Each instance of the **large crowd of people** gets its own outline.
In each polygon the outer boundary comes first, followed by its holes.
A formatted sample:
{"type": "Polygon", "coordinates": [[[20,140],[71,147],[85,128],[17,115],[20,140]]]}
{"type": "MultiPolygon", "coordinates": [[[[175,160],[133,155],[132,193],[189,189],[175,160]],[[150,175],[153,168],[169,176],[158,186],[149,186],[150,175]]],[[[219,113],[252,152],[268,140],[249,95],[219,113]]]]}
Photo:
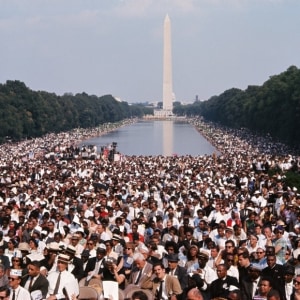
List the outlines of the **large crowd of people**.
{"type": "Polygon", "coordinates": [[[101,134],[107,127],[90,130],[80,129],[15,143],[7,143],[0,146],[0,298],[13,300],[46,299],[93,299],[87,288],[95,290],[98,299],[168,300],[252,299],[285,300],[300,299],[300,196],[296,186],[288,186],[285,175],[287,171],[299,174],[299,157],[284,145],[267,138],[256,137],[243,129],[239,130],[225,129],[193,118],[190,122],[218,149],[218,154],[198,156],[120,156],[114,162],[102,151],[89,148],[93,155],[87,155],[78,145],[82,140],[101,134]]]}

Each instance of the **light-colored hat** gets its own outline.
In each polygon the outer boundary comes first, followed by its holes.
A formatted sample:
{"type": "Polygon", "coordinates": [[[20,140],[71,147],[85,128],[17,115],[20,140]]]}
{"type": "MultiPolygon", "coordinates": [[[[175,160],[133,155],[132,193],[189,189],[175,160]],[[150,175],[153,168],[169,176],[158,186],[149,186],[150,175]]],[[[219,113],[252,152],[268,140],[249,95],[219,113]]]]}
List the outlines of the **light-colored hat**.
{"type": "Polygon", "coordinates": [[[73,254],[73,256],[76,252],[76,248],[74,246],[70,245],[68,245],[65,251],[68,253],[73,254]]]}
{"type": "Polygon", "coordinates": [[[263,266],[257,263],[253,263],[251,264],[250,264],[249,268],[254,269],[260,271],[262,271],[263,267],[263,266]]]}
{"type": "Polygon", "coordinates": [[[19,243],[18,249],[21,251],[25,251],[29,252],[30,250],[29,244],[25,242],[20,242],[22,243],[19,243]]]}
{"type": "Polygon", "coordinates": [[[52,242],[48,244],[47,247],[49,250],[55,251],[59,251],[61,250],[59,246],[59,243],[55,242],[52,242]]]}
{"type": "Polygon", "coordinates": [[[81,235],[74,233],[71,238],[71,239],[75,239],[80,240],[80,236],[81,235]]]}
{"type": "Polygon", "coordinates": [[[106,247],[102,242],[98,247],[96,251],[99,252],[105,252],[106,251],[106,247]]]}
{"type": "Polygon", "coordinates": [[[58,261],[68,264],[70,261],[70,257],[67,255],[63,254],[59,254],[58,259],[58,261]]]}
{"type": "Polygon", "coordinates": [[[31,262],[34,261],[41,261],[45,258],[44,255],[43,255],[40,253],[34,253],[30,254],[26,256],[31,262]]]}
{"type": "Polygon", "coordinates": [[[121,241],[122,239],[122,237],[121,236],[117,234],[113,234],[112,239],[114,240],[121,241]]]}
{"type": "Polygon", "coordinates": [[[21,277],[22,275],[22,269],[11,269],[10,272],[10,276],[16,276],[21,277]]]}
{"type": "Polygon", "coordinates": [[[198,253],[198,258],[199,256],[202,257],[206,257],[208,260],[209,256],[209,252],[203,249],[201,249],[198,253]]]}

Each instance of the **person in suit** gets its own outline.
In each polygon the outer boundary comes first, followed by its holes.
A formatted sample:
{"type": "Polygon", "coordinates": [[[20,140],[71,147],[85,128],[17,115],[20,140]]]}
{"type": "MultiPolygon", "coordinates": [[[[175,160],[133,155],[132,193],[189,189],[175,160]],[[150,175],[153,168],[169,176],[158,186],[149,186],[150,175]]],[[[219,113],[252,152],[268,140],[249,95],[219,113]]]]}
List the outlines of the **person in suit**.
{"type": "Polygon", "coordinates": [[[67,255],[63,254],[59,254],[57,262],[57,269],[49,273],[47,278],[49,282],[49,286],[46,300],[66,299],[65,293],[67,293],[69,298],[72,294],[79,295],[79,287],[78,282],[72,273],[67,270],[70,259],[67,255]]]}
{"type": "Polygon", "coordinates": [[[229,287],[232,286],[239,287],[239,283],[235,277],[229,276],[227,274],[227,269],[225,265],[223,264],[219,264],[216,271],[217,273],[218,279],[214,280],[211,284],[210,289],[211,298],[220,297],[227,298],[229,293],[229,287]]]}
{"type": "Polygon", "coordinates": [[[240,289],[244,300],[252,300],[254,296],[258,293],[258,291],[260,280],[261,273],[262,269],[260,264],[251,264],[248,268],[248,272],[249,276],[246,276],[241,279],[240,284],[240,289]]]}
{"type": "Polygon", "coordinates": [[[156,263],[158,264],[153,265],[153,276],[146,276],[140,287],[143,289],[151,289],[155,300],[169,299],[170,300],[177,300],[177,296],[179,296],[182,292],[180,284],[177,278],[173,276],[166,274],[165,266],[161,263],[156,263]]]}
{"type": "Polygon", "coordinates": [[[76,252],[76,248],[74,246],[70,245],[69,244],[65,250],[65,254],[69,256],[70,257],[70,261],[68,267],[68,271],[70,271],[75,277],[79,282],[84,276],[83,263],[83,262],[80,257],[75,256],[76,252]]]}
{"type": "Polygon", "coordinates": [[[49,284],[49,283],[45,276],[40,273],[40,269],[41,265],[39,261],[32,261],[28,264],[27,269],[28,273],[22,277],[21,286],[22,286],[31,293],[34,291],[40,290],[43,297],[44,298],[46,298],[48,290],[49,284]]]}
{"type": "Polygon", "coordinates": [[[88,277],[100,279],[100,275],[102,274],[104,268],[105,258],[104,258],[106,254],[106,248],[104,244],[100,244],[98,248],[96,250],[96,257],[93,257],[88,260],[86,267],[84,271],[84,277],[88,277]]]}
{"type": "Polygon", "coordinates": [[[293,279],[295,275],[295,267],[291,265],[287,264],[285,264],[284,267],[285,268],[284,271],[285,289],[285,298],[282,299],[285,300],[289,300],[291,299],[291,295],[293,291],[293,279]]]}
{"type": "Polygon", "coordinates": [[[143,254],[139,252],[135,252],[133,256],[134,265],[132,271],[128,280],[129,285],[133,284],[140,287],[141,283],[148,274],[152,272],[152,269],[153,265],[146,261],[146,260],[143,254]]]}
{"type": "Polygon", "coordinates": [[[183,290],[187,287],[188,281],[188,276],[186,268],[182,267],[178,265],[179,257],[178,259],[178,254],[170,254],[166,256],[166,257],[168,261],[168,268],[166,268],[166,273],[172,276],[177,277],[180,283],[181,287],[182,291],[183,290]]]}
{"type": "Polygon", "coordinates": [[[264,277],[268,277],[273,279],[273,288],[279,291],[282,300],[285,296],[285,290],[284,271],[284,266],[276,263],[276,256],[274,255],[268,255],[267,258],[267,264],[268,266],[262,270],[262,276],[264,277]]]}

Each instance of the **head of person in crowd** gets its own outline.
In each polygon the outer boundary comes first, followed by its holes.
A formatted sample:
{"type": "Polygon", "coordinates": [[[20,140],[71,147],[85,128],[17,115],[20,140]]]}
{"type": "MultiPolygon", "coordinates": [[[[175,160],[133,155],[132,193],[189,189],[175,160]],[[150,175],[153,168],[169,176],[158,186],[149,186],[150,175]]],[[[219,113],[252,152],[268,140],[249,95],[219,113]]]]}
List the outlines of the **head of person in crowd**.
{"type": "Polygon", "coordinates": [[[23,258],[21,253],[19,252],[21,251],[16,251],[14,256],[11,257],[12,267],[14,269],[22,269],[23,267],[23,258]]]}
{"type": "Polygon", "coordinates": [[[285,264],[284,267],[284,279],[286,283],[288,283],[292,282],[293,279],[295,275],[295,267],[289,264],[285,264]]]}
{"type": "Polygon", "coordinates": [[[178,253],[178,244],[176,242],[172,241],[166,241],[165,246],[165,250],[166,250],[168,254],[178,253]]]}
{"type": "Polygon", "coordinates": [[[106,253],[106,248],[105,244],[101,244],[97,247],[96,252],[96,257],[98,261],[102,260],[105,257],[106,253]]]}
{"type": "Polygon", "coordinates": [[[188,288],[192,288],[195,287],[199,289],[199,290],[203,287],[204,283],[203,279],[201,278],[200,274],[196,273],[189,273],[188,276],[188,288]]]}
{"type": "Polygon", "coordinates": [[[35,260],[34,261],[30,261],[27,266],[28,275],[32,278],[33,278],[37,277],[40,273],[41,263],[39,261],[35,260]]]}
{"type": "Polygon", "coordinates": [[[165,277],[166,273],[164,265],[161,263],[155,263],[153,266],[153,272],[158,279],[161,280],[165,277]]]}
{"type": "Polygon", "coordinates": [[[233,253],[227,253],[224,260],[224,264],[226,265],[228,269],[232,266],[235,266],[236,265],[235,256],[233,253]]]}
{"type": "Polygon", "coordinates": [[[235,245],[233,240],[227,240],[225,243],[225,249],[226,253],[235,253],[235,245]]]}
{"type": "Polygon", "coordinates": [[[217,267],[216,272],[219,279],[224,279],[227,275],[227,268],[225,264],[219,264],[217,267]]]}
{"type": "Polygon", "coordinates": [[[196,287],[191,289],[187,292],[187,296],[186,300],[203,300],[203,297],[200,290],[196,287]]]}
{"type": "Polygon", "coordinates": [[[2,286],[1,288],[0,286],[0,300],[9,300],[10,294],[10,288],[6,286],[2,286]]]}
{"type": "Polygon", "coordinates": [[[263,234],[264,234],[266,238],[272,238],[273,236],[272,230],[270,226],[267,226],[263,228],[263,234]]]}
{"type": "Polygon", "coordinates": [[[230,291],[228,295],[227,300],[242,300],[242,298],[241,291],[237,289],[233,289],[235,290],[230,291]]]}
{"type": "Polygon", "coordinates": [[[70,257],[68,255],[64,254],[59,254],[57,261],[57,270],[58,272],[62,272],[66,270],[67,270],[68,266],[68,265],[70,262],[70,257]]]}
{"type": "Polygon", "coordinates": [[[205,267],[209,259],[209,255],[208,251],[204,250],[200,250],[198,253],[198,260],[199,266],[202,270],[205,267]]]}
{"type": "Polygon", "coordinates": [[[266,256],[271,256],[275,255],[275,247],[273,246],[266,246],[265,255],[266,256]]]}
{"type": "Polygon", "coordinates": [[[170,270],[175,270],[177,268],[179,260],[178,254],[170,254],[166,256],[166,257],[168,261],[168,266],[170,270]]]}
{"type": "Polygon", "coordinates": [[[216,245],[215,245],[211,247],[210,250],[210,255],[213,259],[217,258],[217,257],[219,254],[219,247],[216,245]]]}
{"type": "Polygon", "coordinates": [[[248,251],[244,251],[239,253],[238,254],[238,264],[239,266],[244,268],[248,268],[250,264],[250,256],[248,251]]]}
{"type": "Polygon", "coordinates": [[[136,291],[132,294],[131,299],[132,300],[149,300],[147,295],[146,295],[144,291],[140,290],[138,291],[136,291]]]}
{"type": "Polygon", "coordinates": [[[259,295],[264,297],[266,298],[268,293],[270,292],[273,286],[273,283],[272,278],[266,277],[262,277],[260,280],[258,289],[259,295]]]}
{"type": "Polygon", "coordinates": [[[297,293],[299,296],[300,292],[300,274],[296,274],[298,275],[293,279],[293,285],[295,293],[297,293]]]}
{"type": "Polygon", "coordinates": [[[137,252],[133,254],[133,259],[137,268],[140,270],[142,270],[146,264],[146,260],[143,254],[139,253],[141,252],[137,252]]]}
{"type": "Polygon", "coordinates": [[[105,261],[105,265],[104,263],[105,268],[106,268],[112,273],[113,273],[115,268],[116,268],[117,261],[116,259],[112,257],[108,257],[105,261]]]}
{"type": "Polygon", "coordinates": [[[0,280],[3,282],[7,281],[5,280],[7,276],[6,277],[5,268],[3,264],[0,264],[0,280]],[[1,280],[2,279],[4,280],[1,280]]]}
{"type": "Polygon", "coordinates": [[[88,249],[84,249],[81,254],[81,261],[82,259],[83,263],[86,263],[88,260],[90,256],[89,250],[88,249]]]}
{"type": "Polygon", "coordinates": [[[240,225],[236,224],[233,226],[234,234],[235,235],[233,236],[238,237],[241,235],[242,231],[242,227],[240,225]]]}
{"type": "Polygon", "coordinates": [[[194,260],[197,259],[198,255],[198,250],[199,250],[197,246],[195,245],[188,245],[187,256],[187,258],[190,262],[190,260],[194,260]]]}
{"type": "Polygon", "coordinates": [[[264,247],[259,247],[261,246],[257,247],[256,251],[255,255],[256,253],[256,260],[259,261],[260,261],[265,258],[265,251],[264,247]]]}
{"type": "Polygon", "coordinates": [[[273,289],[272,289],[268,292],[267,296],[267,300],[281,300],[280,294],[277,290],[273,289]]]}
{"type": "Polygon", "coordinates": [[[267,265],[271,268],[273,268],[276,264],[276,256],[274,255],[268,255],[267,258],[267,265]]]}
{"type": "Polygon", "coordinates": [[[260,277],[261,276],[262,268],[260,265],[254,263],[250,264],[250,265],[248,269],[249,276],[252,281],[254,281],[260,277]]]}
{"type": "Polygon", "coordinates": [[[20,286],[22,275],[22,270],[20,269],[11,269],[9,275],[8,280],[9,278],[9,284],[10,288],[14,290],[18,288],[20,286]]]}

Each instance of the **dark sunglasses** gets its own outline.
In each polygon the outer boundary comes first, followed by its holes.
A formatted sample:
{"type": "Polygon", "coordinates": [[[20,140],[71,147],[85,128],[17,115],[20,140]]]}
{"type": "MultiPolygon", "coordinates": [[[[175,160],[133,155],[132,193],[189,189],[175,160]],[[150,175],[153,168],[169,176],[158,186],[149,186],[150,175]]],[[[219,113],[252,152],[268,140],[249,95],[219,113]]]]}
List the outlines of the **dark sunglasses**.
{"type": "Polygon", "coordinates": [[[18,279],[20,278],[16,278],[8,277],[9,280],[13,281],[18,279]]]}

